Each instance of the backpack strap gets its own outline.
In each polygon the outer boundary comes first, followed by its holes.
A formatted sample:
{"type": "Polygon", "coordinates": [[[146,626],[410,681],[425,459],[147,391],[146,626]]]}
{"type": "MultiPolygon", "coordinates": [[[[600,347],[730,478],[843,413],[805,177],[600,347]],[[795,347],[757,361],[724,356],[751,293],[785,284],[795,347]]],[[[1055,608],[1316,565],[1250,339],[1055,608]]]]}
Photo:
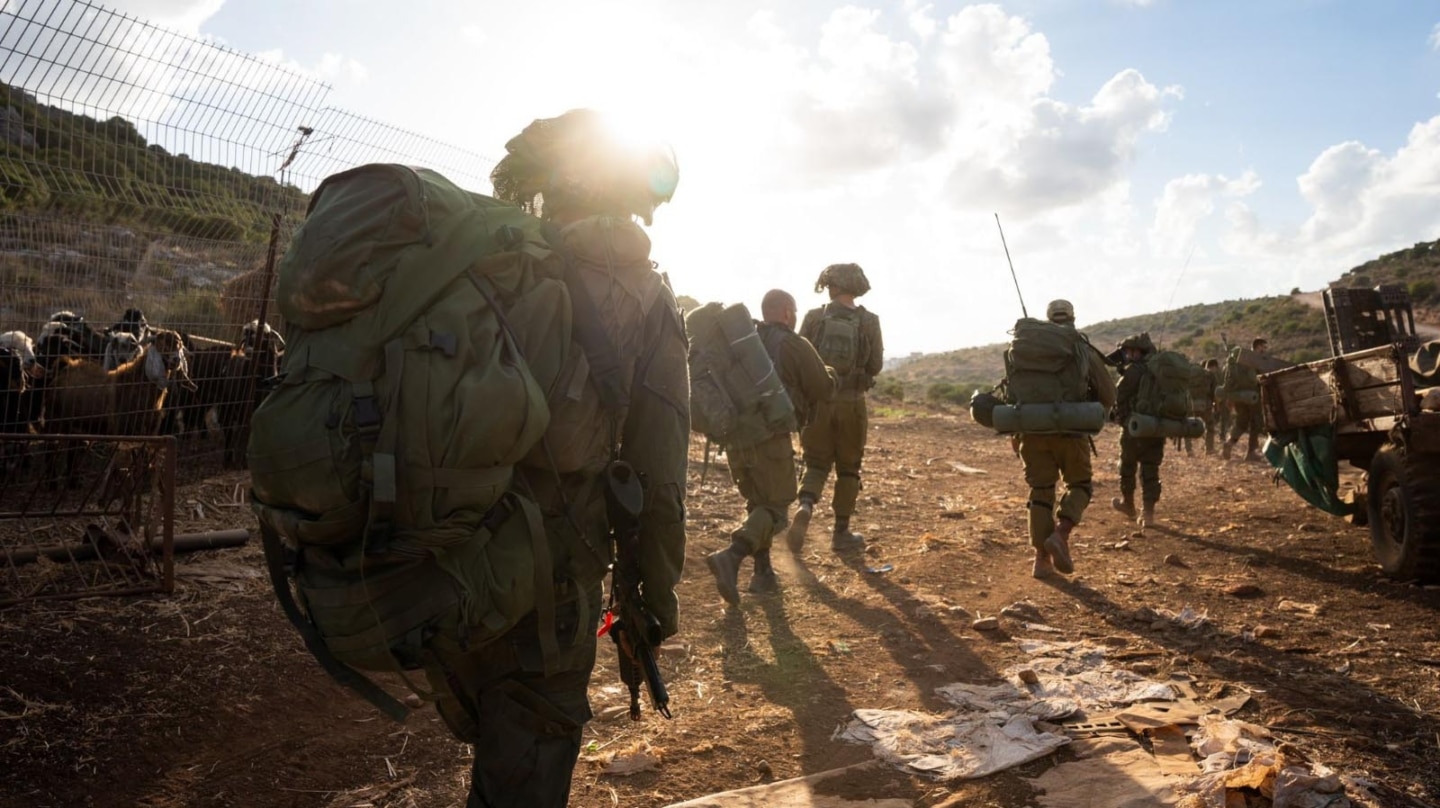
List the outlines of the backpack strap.
{"type": "Polygon", "coordinates": [[[284,545],[279,536],[263,519],[259,523],[266,564],[272,586],[283,612],[300,635],[307,649],[329,675],[338,682],[356,693],[395,721],[403,723],[410,710],[365,676],[337,659],[330,652],[318,630],[296,603],[290,584],[290,572],[296,564],[295,554],[284,545]]]}

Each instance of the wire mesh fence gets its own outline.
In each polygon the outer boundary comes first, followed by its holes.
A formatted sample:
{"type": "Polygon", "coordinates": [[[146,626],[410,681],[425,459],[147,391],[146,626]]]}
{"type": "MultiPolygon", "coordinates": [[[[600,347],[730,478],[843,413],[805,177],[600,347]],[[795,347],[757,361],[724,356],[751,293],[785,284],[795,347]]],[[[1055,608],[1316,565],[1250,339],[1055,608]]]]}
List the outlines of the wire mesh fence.
{"type": "Polygon", "coordinates": [[[84,0],[12,0],[0,4],[0,435],[12,436],[0,457],[0,490],[29,490],[40,504],[63,502],[50,457],[65,469],[68,451],[51,451],[57,436],[86,434],[75,474],[108,462],[121,437],[173,435],[189,475],[241,466],[249,416],[280,368],[285,323],[274,303],[276,263],[304,214],[309,192],[327,175],[372,161],[430,166],[472,191],[488,191],[491,160],[471,151],[324,105],[331,89],[322,81],[282,65],[172,31],[84,0]]]}

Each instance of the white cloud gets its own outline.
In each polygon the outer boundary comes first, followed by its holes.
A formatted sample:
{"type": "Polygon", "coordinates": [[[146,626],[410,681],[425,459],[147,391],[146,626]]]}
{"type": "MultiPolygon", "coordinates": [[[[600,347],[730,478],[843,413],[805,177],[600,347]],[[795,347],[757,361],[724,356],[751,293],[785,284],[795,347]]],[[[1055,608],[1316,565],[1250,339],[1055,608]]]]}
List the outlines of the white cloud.
{"type": "Polygon", "coordinates": [[[753,17],[751,28],[783,67],[781,120],[774,125],[786,147],[773,156],[777,174],[787,175],[804,187],[837,184],[867,173],[923,169],[946,179],[943,194],[957,207],[1030,213],[1092,202],[1123,178],[1142,136],[1164,131],[1169,121],[1168,104],[1184,96],[1179,87],[1158,88],[1136,70],[1122,70],[1098,89],[1088,103],[1076,106],[1050,96],[1057,74],[1046,37],[994,4],[969,6],[936,23],[929,7],[911,0],[904,5],[906,25],[891,33],[881,11],[850,6],[835,10],[824,23],[814,53],[790,46],[769,15],[753,17]]]}
{"type": "Polygon", "coordinates": [[[176,31],[193,35],[198,33],[201,25],[215,15],[223,6],[226,0],[107,0],[104,5],[109,8],[176,31]]]}
{"type": "Polygon", "coordinates": [[[1173,179],[1167,183],[1157,204],[1155,216],[1149,235],[1151,250],[1156,256],[1175,257],[1183,255],[1194,245],[1197,230],[1201,222],[1215,211],[1215,200],[1220,197],[1242,198],[1253,193],[1260,188],[1260,181],[1254,171],[1247,171],[1238,178],[1232,180],[1222,175],[1193,174],[1173,179]]]}
{"type": "Polygon", "coordinates": [[[1437,23],[1432,29],[1427,41],[1432,50],[1440,50],[1440,23],[1437,23]]]}

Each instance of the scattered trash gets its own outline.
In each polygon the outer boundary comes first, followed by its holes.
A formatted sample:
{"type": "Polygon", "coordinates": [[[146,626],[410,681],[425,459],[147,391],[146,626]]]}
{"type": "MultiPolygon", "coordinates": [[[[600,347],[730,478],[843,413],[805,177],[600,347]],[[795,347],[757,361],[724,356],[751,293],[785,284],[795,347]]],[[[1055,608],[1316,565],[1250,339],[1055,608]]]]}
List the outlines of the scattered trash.
{"type": "Polygon", "coordinates": [[[1308,616],[1317,616],[1321,610],[1321,606],[1316,604],[1292,601],[1287,599],[1281,599],[1276,607],[1278,610],[1296,613],[1308,616]]]}
{"type": "Polygon", "coordinates": [[[1168,624],[1172,624],[1192,631],[1200,628],[1209,622],[1208,612],[1195,612],[1190,606],[1184,606],[1179,613],[1167,609],[1147,607],[1139,611],[1142,617],[1150,617],[1153,621],[1152,628],[1161,628],[1168,624]]]}
{"type": "Polygon", "coordinates": [[[948,461],[947,464],[954,470],[963,474],[978,475],[984,475],[989,473],[987,471],[969,466],[955,461],[948,461]]]}
{"type": "Polygon", "coordinates": [[[887,563],[877,566],[869,566],[865,567],[865,572],[873,574],[881,574],[890,572],[894,570],[894,565],[887,563]]]}
{"type": "Polygon", "coordinates": [[[1057,634],[1064,633],[1062,629],[1051,626],[1046,624],[1026,621],[1021,624],[1023,629],[1045,633],[1055,633],[1057,634]]]}
{"type": "Polygon", "coordinates": [[[606,763],[602,775],[627,776],[660,768],[665,751],[643,740],[635,745],[608,755],[590,759],[606,763]]]}
{"type": "Polygon", "coordinates": [[[850,742],[871,745],[875,755],[881,759],[927,776],[945,780],[980,778],[1045,756],[1071,741],[1065,735],[1037,730],[1031,717],[1015,713],[1006,718],[974,713],[940,716],[916,711],[858,709],[847,726],[837,731],[835,738],[850,742]]]}
{"type": "Polygon", "coordinates": [[[1000,610],[1000,615],[1017,619],[1026,620],[1038,620],[1041,615],[1039,609],[1034,603],[1027,601],[1018,601],[1000,610]]]}
{"type": "Polygon", "coordinates": [[[1123,541],[1115,542],[1112,546],[1112,548],[1118,550],[1124,550],[1130,548],[1130,542],[1126,540],[1121,540],[1123,541]]]}

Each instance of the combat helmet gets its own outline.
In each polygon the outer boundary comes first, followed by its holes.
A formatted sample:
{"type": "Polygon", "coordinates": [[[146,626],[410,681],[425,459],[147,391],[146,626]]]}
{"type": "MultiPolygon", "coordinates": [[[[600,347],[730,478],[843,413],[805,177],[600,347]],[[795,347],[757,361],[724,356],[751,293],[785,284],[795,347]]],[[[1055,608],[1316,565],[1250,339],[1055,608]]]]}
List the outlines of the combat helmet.
{"type": "Polygon", "coordinates": [[[830,264],[820,274],[813,289],[817,293],[829,288],[832,294],[850,294],[856,297],[864,295],[871,288],[862,268],[856,263],[830,264]]]}
{"type": "Polygon", "coordinates": [[[658,142],[637,145],[622,140],[598,111],[577,108],[554,118],[537,119],[506,144],[507,155],[498,162],[490,174],[495,198],[541,215],[548,209],[574,208],[613,215],[639,216],[648,226],[657,207],[672,198],[678,183],[678,165],[672,148],[658,142]]]}

